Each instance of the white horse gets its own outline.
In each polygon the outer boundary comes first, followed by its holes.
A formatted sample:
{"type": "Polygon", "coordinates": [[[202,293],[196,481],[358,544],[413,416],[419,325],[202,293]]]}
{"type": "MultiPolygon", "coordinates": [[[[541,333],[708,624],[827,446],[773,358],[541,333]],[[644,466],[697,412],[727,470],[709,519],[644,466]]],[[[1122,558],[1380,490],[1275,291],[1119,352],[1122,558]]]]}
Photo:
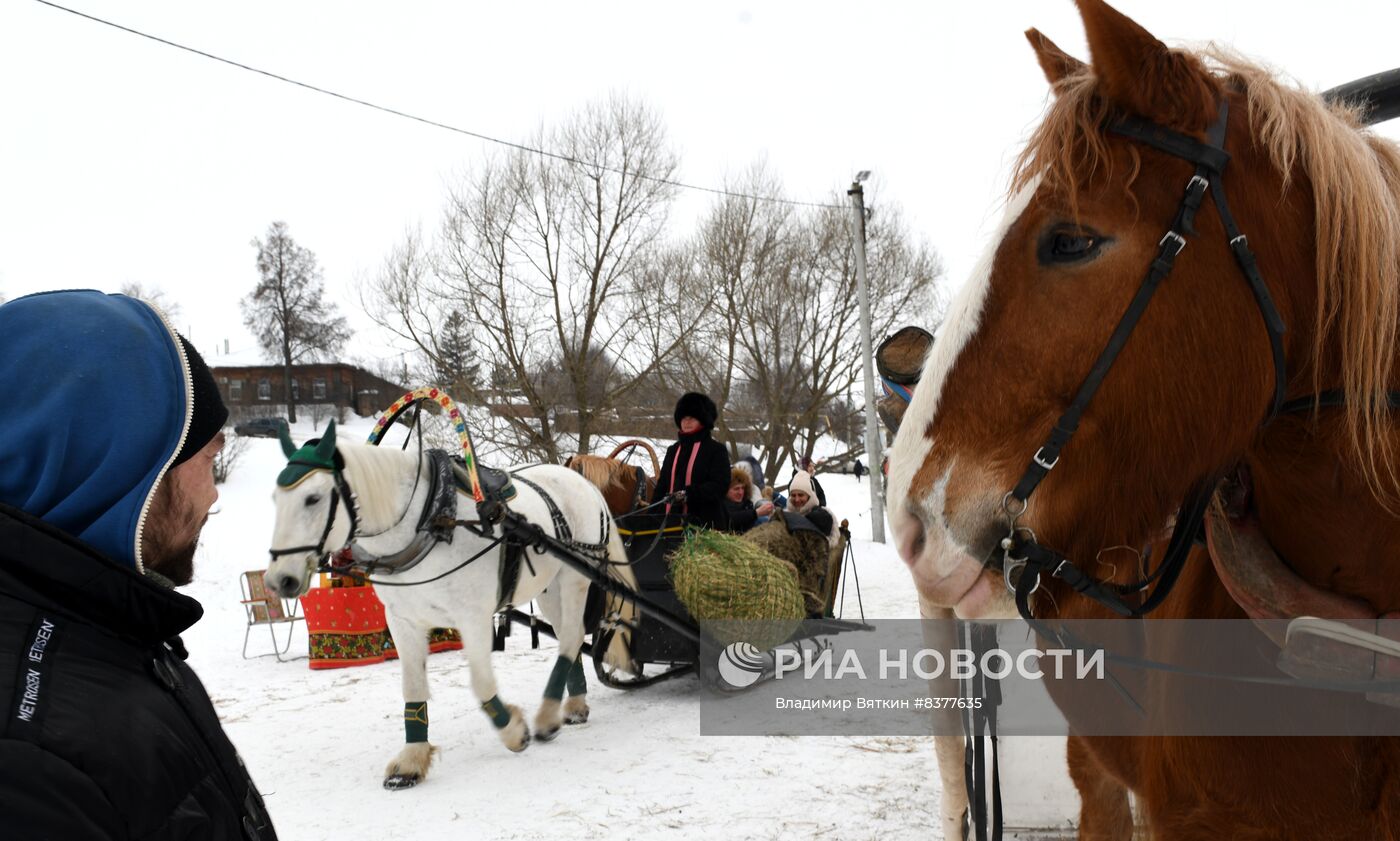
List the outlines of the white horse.
{"type": "MultiPolygon", "coordinates": [[[[290,440],[283,440],[290,462],[278,479],[271,562],[264,576],[269,587],[284,598],[304,594],[319,560],[353,543],[356,556],[402,557],[406,549],[431,547],[421,561],[402,571],[374,574],[386,584],[377,588],[399,656],[405,711],[405,745],[385,769],[385,788],[405,788],[425,778],[435,750],[428,740],[426,668],[430,629],[449,626],[461,632],[474,692],[508,750],[521,751],[530,743],[530,731],[518,706],[501,703],[491,665],[493,618],[501,602],[516,606],[534,599],[557,633],[560,651],[534,720],[535,736],[545,742],[555,737],[563,724],[586,722],[589,714],[580,648],[585,634],[584,611],[590,581],[551,554],[538,554],[527,546],[512,593],[499,593],[503,555],[485,538],[460,524],[453,528],[451,543],[424,541],[418,525],[435,487],[430,459],[413,452],[367,445],[336,446],[334,421],[322,438],[293,451],[290,440]],[[460,566],[479,552],[480,558],[460,566]]],[[[561,517],[576,545],[596,547],[595,559],[612,577],[635,590],[637,586],[602,495],[582,476],[561,466],[539,465],[516,470],[516,495],[508,507],[555,537],[565,537],[557,527],[561,517]]],[[[621,632],[608,649],[608,662],[617,668],[632,669],[621,632]]],[[[607,608],[622,626],[635,620],[635,607],[614,597],[607,608]]],[[[476,519],[477,511],[469,493],[456,493],[457,521],[476,519]]]]}

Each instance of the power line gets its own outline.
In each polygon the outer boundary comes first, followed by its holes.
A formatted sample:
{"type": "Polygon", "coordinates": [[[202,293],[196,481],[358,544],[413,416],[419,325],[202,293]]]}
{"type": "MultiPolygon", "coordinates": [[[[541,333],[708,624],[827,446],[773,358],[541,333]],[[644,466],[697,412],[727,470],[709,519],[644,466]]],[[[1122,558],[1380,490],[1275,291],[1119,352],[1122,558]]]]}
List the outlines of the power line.
{"type": "Polygon", "coordinates": [[[755,195],[682,182],[635,172],[630,172],[563,154],[495,137],[413,114],[324,88],[252,66],[163,38],[47,0],[34,0],[40,4],[134,35],[217,62],[350,103],[437,128],[537,155],[675,187],[734,198],[788,205],[837,210],[846,210],[844,205],[800,201],[776,197],[755,195]]]}

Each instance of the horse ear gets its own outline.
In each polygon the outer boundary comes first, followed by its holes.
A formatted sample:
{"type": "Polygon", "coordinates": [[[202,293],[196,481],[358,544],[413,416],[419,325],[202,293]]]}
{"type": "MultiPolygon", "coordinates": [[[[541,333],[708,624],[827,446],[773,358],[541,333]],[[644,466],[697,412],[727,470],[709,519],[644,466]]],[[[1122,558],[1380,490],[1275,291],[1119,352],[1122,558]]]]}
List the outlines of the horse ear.
{"type": "Polygon", "coordinates": [[[328,424],[325,432],[316,447],[315,452],[317,456],[329,462],[334,458],[336,442],[336,421],[332,419],[328,424]]]}
{"type": "Polygon", "coordinates": [[[1214,119],[1220,90],[1217,82],[1197,59],[1187,53],[1171,50],[1138,24],[1101,0],[1077,0],[1090,49],[1093,70],[1100,83],[1100,91],[1107,100],[1168,127],[1191,131],[1204,129],[1214,119]]]}
{"type": "Polygon", "coordinates": [[[1025,35],[1036,54],[1037,59],[1048,81],[1053,86],[1063,79],[1080,72],[1086,67],[1084,63],[1065,52],[1035,28],[1026,30],[1025,35]]]}
{"type": "Polygon", "coordinates": [[[290,459],[298,449],[290,436],[287,424],[278,424],[278,437],[285,456],[290,459]]]}

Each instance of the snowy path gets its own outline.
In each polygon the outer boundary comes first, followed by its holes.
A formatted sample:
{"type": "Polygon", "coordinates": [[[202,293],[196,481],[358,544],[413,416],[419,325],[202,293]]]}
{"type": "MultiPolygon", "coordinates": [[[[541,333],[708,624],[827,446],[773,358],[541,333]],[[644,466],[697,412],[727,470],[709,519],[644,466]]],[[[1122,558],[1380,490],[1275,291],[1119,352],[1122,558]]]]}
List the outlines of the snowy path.
{"type": "MultiPolygon", "coordinates": [[[[939,797],[931,740],[911,738],[700,737],[699,686],[693,676],[630,693],[591,684],[592,720],[516,756],[503,749],[470,692],[468,669],[460,651],[433,655],[430,661],[432,739],[442,750],[428,780],[414,789],[390,793],[379,787],[383,768],[402,743],[399,669],[394,663],[313,673],[304,659],[281,664],[271,657],[245,661],[239,656],[245,622],[236,578],[242,570],[264,567],[270,531],[272,479],[284,461],[275,440],[252,441],[207,525],[195,583],[185,590],[204,604],[207,616],[186,635],[193,662],[268,802],[281,837],[301,841],[360,839],[629,838],[923,839],[930,837],[939,797]]],[[[873,619],[917,616],[916,600],[903,566],[890,548],[857,540],[856,553],[867,615],[873,619]]],[[[533,713],[554,656],[550,640],[533,652],[519,630],[495,661],[503,697],[533,713]]],[[[868,501],[866,486],[847,476],[822,476],[836,514],[851,517],[854,534],[868,536],[868,519],[850,515],[868,501]]],[[[345,432],[352,441],[368,433],[369,422],[353,422],[345,432]]],[[[306,653],[305,630],[299,625],[292,653],[306,653]]],[[[312,433],[304,426],[294,433],[299,440],[312,433]]]]}

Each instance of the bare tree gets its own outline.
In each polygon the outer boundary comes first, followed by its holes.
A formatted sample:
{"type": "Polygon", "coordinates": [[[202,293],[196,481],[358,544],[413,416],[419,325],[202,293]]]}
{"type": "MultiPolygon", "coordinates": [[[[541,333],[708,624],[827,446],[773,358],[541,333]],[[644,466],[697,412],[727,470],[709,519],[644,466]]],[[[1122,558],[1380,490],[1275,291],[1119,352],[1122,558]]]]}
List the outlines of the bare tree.
{"type": "Polygon", "coordinates": [[[325,300],[322,277],[314,253],[296,243],[289,234],[286,223],[278,221],[271,224],[264,240],[254,239],[251,244],[258,250],[256,263],[260,279],[254,291],[242,301],[245,324],[255,335],[264,351],[283,362],[285,392],[289,422],[295,423],[297,395],[294,391],[291,367],[293,363],[329,356],[339,351],[350,337],[350,330],[345,318],[337,314],[336,305],[325,300]]]}
{"type": "Polygon", "coordinates": [[[138,299],[154,305],[162,312],[171,323],[175,323],[181,311],[179,303],[173,300],[164,290],[154,286],[148,286],[138,281],[129,281],[120,287],[120,293],[129,297],[138,299]]]}
{"type": "Polygon", "coordinates": [[[517,151],[479,167],[453,191],[437,243],[428,250],[417,234],[409,234],[361,295],[372,318],[412,345],[437,369],[448,359],[448,315],[457,311],[469,326],[474,357],[493,360],[489,380],[461,384],[463,400],[495,407],[481,438],[518,456],[560,461],[568,444],[586,452],[598,430],[677,349],[679,338],[636,317],[655,303],[645,279],[659,248],[674,187],[668,183],[678,165],[657,114],[645,106],[616,95],[582,109],[558,127],[539,130],[531,144],[564,155],[563,159],[517,151]]]}
{"type": "Polygon", "coordinates": [[[220,484],[224,483],[242,457],[248,445],[249,438],[233,434],[231,430],[226,430],[225,443],[214,459],[213,470],[215,483],[220,484]]]}
{"type": "MultiPolygon", "coordinates": [[[[692,295],[711,295],[717,304],[710,318],[691,333],[681,354],[688,381],[708,385],[723,408],[721,430],[737,456],[740,438],[754,442],[763,450],[767,475],[792,458],[812,455],[821,435],[831,433],[852,444],[849,452],[835,455],[838,462],[863,453],[859,438],[844,437],[855,431],[845,400],[860,376],[859,303],[850,216],[837,196],[831,203],[837,207],[794,211],[791,206],[728,195],[717,202],[701,225],[692,295]]],[[[867,245],[874,335],[884,334],[895,321],[936,321],[939,306],[934,287],[943,267],[927,243],[914,241],[897,207],[884,207],[868,226],[867,245]]],[[[781,186],[758,164],[730,189],[737,194],[781,196],[781,186]]]]}

